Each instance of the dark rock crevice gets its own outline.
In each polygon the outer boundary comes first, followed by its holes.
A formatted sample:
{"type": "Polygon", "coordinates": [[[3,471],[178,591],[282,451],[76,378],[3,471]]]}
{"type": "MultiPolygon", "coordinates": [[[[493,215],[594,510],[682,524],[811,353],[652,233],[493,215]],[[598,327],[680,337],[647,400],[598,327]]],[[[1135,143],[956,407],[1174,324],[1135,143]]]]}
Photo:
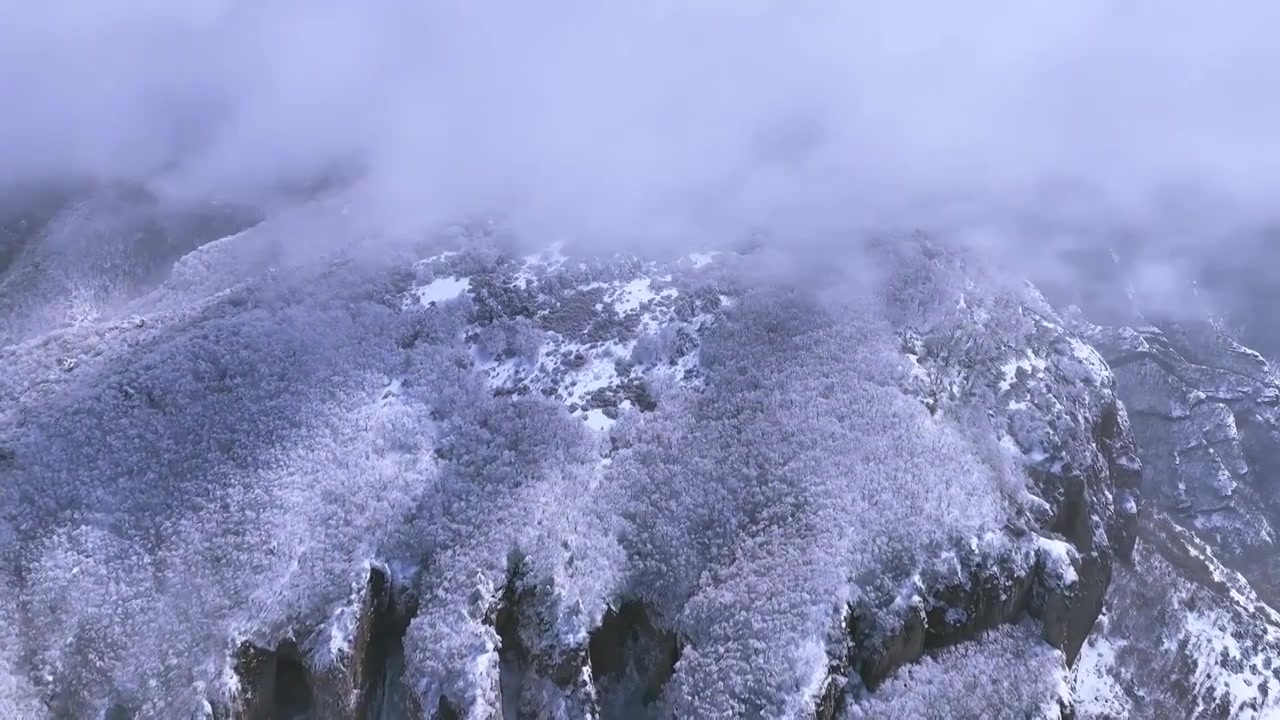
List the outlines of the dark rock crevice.
{"type": "MultiPolygon", "coordinates": [[[[566,700],[559,708],[574,717],[627,718],[639,707],[652,705],[660,699],[682,652],[677,635],[657,626],[645,605],[628,600],[607,613],[584,647],[550,647],[535,636],[538,630],[555,630],[542,616],[540,589],[526,585],[515,571],[488,616],[499,639],[501,707],[504,717],[536,718],[553,716],[552,709],[543,705],[551,689],[566,700]]],[[[218,720],[289,720],[297,716],[313,720],[448,720],[465,716],[460,706],[443,696],[431,713],[423,713],[414,694],[402,682],[404,663],[403,637],[417,609],[413,599],[397,591],[383,570],[373,569],[369,577],[349,655],[339,666],[320,670],[311,667],[299,647],[289,640],[270,650],[246,642],[239,649],[234,667],[242,690],[231,706],[217,711],[218,720]]]]}
{"type": "MultiPolygon", "coordinates": [[[[1094,478],[1080,472],[1039,473],[1035,483],[1051,490],[1051,512],[1043,519],[1042,532],[1048,538],[1061,538],[1075,550],[1069,571],[1048,564],[1034,541],[1021,544],[1004,557],[965,556],[951,576],[925,581],[915,604],[886,616],[886,608],[858,606],[848,609],[841,644],[831,654],[828,678],[815,707],[817,718],[837,718],[856,690],[873,691],[897,670],[931,652],[969,641],[996,627],[1035,618],[1047,642],[1063,651],[1068,664],[1073,664],[1100,611],[1115,557],[1132,547],[1130,519],[1099,506],[1110,488],[1136,492],[1138,468],[1122,410],[1117,407],[1103,413],[1092,434],[1104,461],[1089,470],[1110,476],[1094,478]]],[[[684,650],[678,635],[655,624],[652,613],[640,602],[624,601],[608,611],[582,647],[559,646],[551,589],[529,579],[517,561],[487,617],[499,639],[499,701],[505,717],[537,718],[553,716],[548,697],[574,717],[623,718],[660,701],[684,650]]],[[[458,718],[463,710],[444,697],[430,714],[422,713],[402,683],[404,634],[417,609],[411,599],[397,592],[384,570],[370,570],[349,658],[339,667],[315,674],[291,643],[269,651],[246,646],[236,667],[246,690],[236,720],[252,720],[308,711],[312,719],[458,718]]]]}
{"type": "Polygon", "coordinates": [[[237,654],[236,672],[245,691],[238,700],[237,705],[226,715],[232,720],[293,720],[297,718],[310,718],[314,703],[313,678],[306,668],[297,646],[287,641],[271,651],[247,643],[241,646],[237,654]]]}
{"type": "Polygon", "coordinates": [[[618,607],[607,612],[600,627],[592,634],[588,649],[593,674],[601,691],[601,720],[611,720],[625,717],[624,707],[647,707],[659,700],[681,656],[682,644],[675,633],[660,628],[652,621],[652,614],[642,602],[625,600],[618,607]]]}
{"type": "Polygon", "coordinates": [[[567,713],[571,716],[589,718],[599,714],[597,692],[593,678],[588,641],[581,644],[564,644],[556,625],[554,587],[531,581],[522,562],[515,563],[503,590],[500,602],[492,614],[492,622],[499,638],[500,688],[503,711],[506,717],[545,717],[567,713]],[[549,704],[548,695],[558,699],[549,704]]]}
{"type": "Polygon", "coordinates": [[[403,683],[404,659],[404,637],[417,611],[416,599],[407,593],[397,592],[387,574],[375,568],[370,573],[366,602],[368,610],[362,618],[353,654],[350,688],[355,690],[354,697],[347,704],[354,709],[356,718],[374,720],[385,718],[410,717],[412,698],[403,683]]]}
{"type": "Polygon", "coordinates": [[[403,684],[404,656],[403,639],[417,608],[413,598],[394,587],[388,574],[380,568],[371,568],[361,598],[350,649],[331,664],[318,668],[297,643],[289,639],[270,649],[246,642],[237,650],[234,667],[242,690],[229,707],[215,708],[215,716],[220,720],[373,720],[410,719],[420,717],[412,695],[403,684]]]}

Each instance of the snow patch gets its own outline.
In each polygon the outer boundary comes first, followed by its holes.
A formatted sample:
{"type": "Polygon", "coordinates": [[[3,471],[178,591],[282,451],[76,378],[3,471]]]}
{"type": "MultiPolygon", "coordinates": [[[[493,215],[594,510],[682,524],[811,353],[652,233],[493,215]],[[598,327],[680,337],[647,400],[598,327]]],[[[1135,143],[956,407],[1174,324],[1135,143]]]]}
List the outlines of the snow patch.
{"type": "Polygon", "coordinates": [[[415,289],[414,293],[421,304],[429,306],[455,298],[468,291],[471,285],[470,278],[447,277],[437,279],[428,284],[415,289]]]}
{"type": "Polygon", "coordinates": [[[610,429],[616,421],[606,415],[602,409],[592,409],[583,414],[584,421],[591,429],[602,432],[610,429]]]}
{"type": "Polygon", "coordinates": [[[1018,371],[1022,370],[1033,375],[1041,373],[1047,368],[1047,362],[1027,349],[1022,355],[1011,359],[1001,367],[1003,378],[999,384],[1000,393],[1008,391],[1018,379],[1018,371]]]}
{"type": "Polygon", "coordinates": [[[1080,653],[1073,674],[1074,696],[1077,712],[1082,717],[1129,717],[1132,712],[1131,702],[1115,678],[1117,670],[1117,654],[1126,644],[1122,641],[1114,641],[1103,636],[1099,633],[1094,633],[1080,653]]]}
{"type": "Polygon", "coordinates": [[[1064,541],[1041,537],[1037,541],[1037,549],[1041,560],[1050,578],[1059,583],[1064,587],[1075,584],[1079,579],[1075,564],[1079,558],[1079,554],[1075,547],[1064,541]]]}
{"type": "Polygon", "coordinates": [[[646,277],[629,281],[619,290],[612,292],[608,298],[612,303],[615,309],[621,316],[630,312],[638,310],[645,303],[653,300],[658,296],[651,288],[651,280],[646,277]]]}

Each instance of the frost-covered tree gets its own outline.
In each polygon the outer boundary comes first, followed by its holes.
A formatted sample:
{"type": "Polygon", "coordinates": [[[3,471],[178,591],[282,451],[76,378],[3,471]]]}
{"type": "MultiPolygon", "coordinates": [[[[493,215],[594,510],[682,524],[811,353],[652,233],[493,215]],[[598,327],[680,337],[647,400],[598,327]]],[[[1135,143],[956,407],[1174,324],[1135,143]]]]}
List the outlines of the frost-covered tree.
{"type": "Polygon", "coordinates": [[[706,339],[702,355],[708,386],[639,430],[630,450],[615,460],[610,473],[631,486],[628,546],[636,592],[688,638],[688,647],[677,668],[670,701],[678,717],[786,716],[802,710],[788,705],[815,693],[827,668],[824,638],[857,588],[852,580],[866,573],[894,573],[886,562],[1001,522],[1004,507],[1000,488],[983,469],[966,437],[944,418],[934,416],[892,382],[902,371],[891,328],[875,305],[851,303],[833,308],[796,289],[765,289],[747,296],[706,339]]]}
{"type": "MultiPolygon", "coordinates": [[[[384,681],[428,711],[443,707],[473,719],[508,712],[576,718],[596,706],[676,717],[797,717],[811,713],[848,638],[838,637],[851,605],[882,607],[942,554],[1017,519],[1026,480],[990,411],[1008,355],[1022,353],[1033,324],[1017,291],[990,283],[957,255],[912,241],[867,249],[859,241],[799,279],[777,271],[768,253],[735,255],[710,271],[632,258],[511,257],[507,240],[468,232],[427,241],[427,259],[363,245],[338,209],[319,204],[287,211],[256,227],[155,260],[155,274],[136,275],[95,315],[47,325],[0,348],[0,576],[13,591],[0,605],[1,667],[15,668],[0,700],[15,705],[36,697],[55,717],[199,717],[251,690],[235,671],[247,647],[288,649],[314,678],[350,667],[371,567],[389,579],[407,629],[384,649],[403,665],[384,681]],[[636,606],[672,663],[668,677],[594,677],[591,640],[608,620],[636,606]],[[318,244],[306,253],[288,240],[302,232],[318,244]]],[[[0,293],[19,293],[19,275],[0,275],[0,293]]]]}

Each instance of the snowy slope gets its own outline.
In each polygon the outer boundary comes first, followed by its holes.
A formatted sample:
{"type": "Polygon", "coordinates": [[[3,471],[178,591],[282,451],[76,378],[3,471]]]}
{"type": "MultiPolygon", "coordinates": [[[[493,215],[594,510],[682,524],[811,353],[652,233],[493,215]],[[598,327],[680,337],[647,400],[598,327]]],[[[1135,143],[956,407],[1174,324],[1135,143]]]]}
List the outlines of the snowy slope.
{"type": "Polygon", "coordinates": [[[271,218],[175,206],[117,192],[9,224],[0,299],[10,307],[0,391],[0,471],[4,471],[7,605],[1,706],[14,717],[172,717],[176,715],[466,717],[883,717],[956,702],[951,714],[1110,717],[1266,717],[1274,710],[1276,645],[1269,473],[1279,391],[1267,362],[1213,328],[1105,326],[1060,317],[1036,291],[993,274],[976,258],[915,237],[862,245],[799,284],[773,271],[768,248],[673,255],[594,254],[570,243],[530,248],[489,225],[452,229],[387,251],[365,233],[340,200],[308,202],[271,218]],[[66,249],[82,226],[115,238],[121,274],[103,276],[66,249]],[[150,252],[157,212],[181,239],[150,252]],[[982,708],[960,701],[1003,677],[982,708]],[[319,244],[303,252],[288,240],[303,232],[319,244]]]}
{"type": "MultiPolygon", "coordinates": [[[[23,296],[26,280],[69,220],[57,213],[39,229],[28,227],[0,288],[25,311],[0,353],[0,427],[5,584],[14,602],[0,607],[12,636],[3,703],[56,717],[465,717],[835,717],[898,714],[1007,665],[1026,666],[992,702],[1045,717],[1131,696],[1117,669],[1089,690],[1069,691],[1068,668],[1121,668],[1126,636],[1085,645],[1109,588],[1124,583],[1138,528],[1142,464],[1109,366],[1035,290],[990,271],[981,259],[916,236],[855,244],[797,282],[769,247],[639,256],[520,241],[492,225],[460,227],[401,242],[374,240],[340,200],[318,199],[188,249],[99,296],[87,313],[66,313],[59,292],[23,296]]],[[[1206,664],[1202,692],[1237,686],[1206,664]]],[[[1205,628],[1226,624],[1226,609],[1191,626],[1207,649],[1205,628]]],[[[76,205],[78,223],[110,208],[76,205]]]]}
{"type": "Polygon", "coordinates": [[[1074,676],[1078,716],[1086,718],[1173,717],[1258,719],[1280,717],[1280,613],[1261,600],[1245,578],[1223,566],[1203,542],[1162,514],[1153,513],[1145,522],[1132,567],[1119,568],[1109,598],[1107,619],[1090,638],[1074,676]]]}

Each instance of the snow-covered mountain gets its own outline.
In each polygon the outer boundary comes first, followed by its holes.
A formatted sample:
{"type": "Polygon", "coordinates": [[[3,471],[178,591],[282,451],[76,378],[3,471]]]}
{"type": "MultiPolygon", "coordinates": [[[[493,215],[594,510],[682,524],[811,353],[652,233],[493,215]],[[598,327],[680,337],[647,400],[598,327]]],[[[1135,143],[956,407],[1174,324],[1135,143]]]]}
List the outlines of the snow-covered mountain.
{"type": "Polygon", "coordinates": [[[779,240],[621,254],[592,243],[519,238],[497,223],[466,224],[406,240],[373,237],[339,193],[265,211],[221,205],[179,205],[120,187],[7,198],[0,246],[0,716],[19,718],[564,718],[1265,717],[1278,712],[1280,629],[1270,555],[1277,520],[1269,473],[1280,430],[1280,386],[1266,361],[1210,323],[1124,324],[1050,303],[1033,286],[943,239],[900,234],[842,243],[813,258],[779,240]]]}

